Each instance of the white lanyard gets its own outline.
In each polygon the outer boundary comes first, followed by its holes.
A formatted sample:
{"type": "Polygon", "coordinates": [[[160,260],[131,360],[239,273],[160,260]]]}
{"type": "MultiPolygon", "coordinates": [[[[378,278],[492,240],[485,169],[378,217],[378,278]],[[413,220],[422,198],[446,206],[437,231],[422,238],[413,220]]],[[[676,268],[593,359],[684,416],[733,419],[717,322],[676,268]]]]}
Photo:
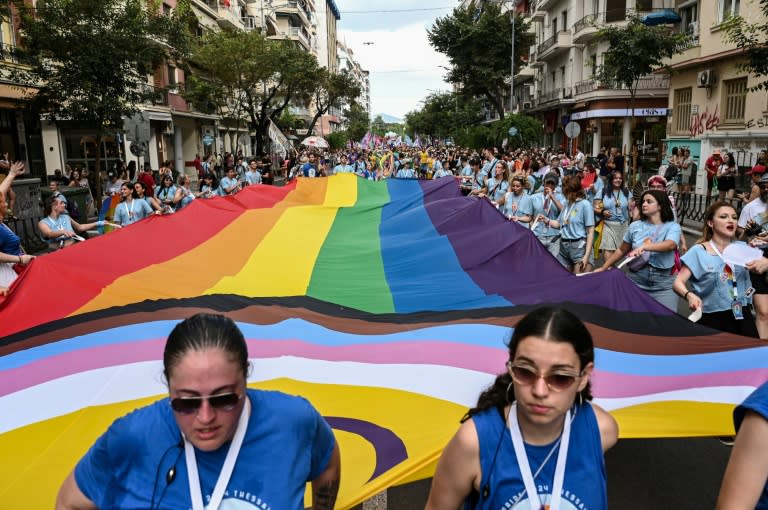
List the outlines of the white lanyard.
{"type": "MultiPolygon", "coordinates": [[[[518,465],[522,476],[531,510],[540,510],[544,508],[540,501],[535,482],[528,460],[519,426],[516,409],[516,403],[513,403],[509,411],[508,424],[518,465]]],[[[569,409],[565,417],[556,464],[550,501],[548,510],[559,510],[569,443],[571,424],[571,413],[569,409]]]]}
{"type": "Polygon", "coordinates": [[[193,510],[218,510],[230,479],[246,432],[250,411],[250,402],[247,394],[244,395],[245,402],[239,418],[237,427],[218,478],[208,506],[203,505],[202,495],[194,447],[185,436],[185,457],[188,475],[190,495],[193,510]]]}

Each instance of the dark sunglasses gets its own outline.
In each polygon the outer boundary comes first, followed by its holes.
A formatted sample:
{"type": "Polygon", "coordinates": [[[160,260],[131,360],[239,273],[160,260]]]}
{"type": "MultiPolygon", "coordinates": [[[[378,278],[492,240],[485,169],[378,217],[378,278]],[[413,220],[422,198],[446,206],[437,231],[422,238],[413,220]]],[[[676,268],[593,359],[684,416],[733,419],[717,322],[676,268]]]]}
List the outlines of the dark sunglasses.
{"type": "Polygon", "coordinates": [[[198,412],[202,405],[203,401],[207,400],[210,406],[217,411],[223,411],[227,412],[231,411],[236,407],[242,396],[236,393],[224,393],[214,395],[195,397],[179,397],[171,399],[170,403],[173,410],[181,414],[190,414],[198,412]]]}
{"type": "Polygon", "coordinates": [[[530,386],[536,384],[539,378],[543,379],[550,390],[558,392],[566,390],[574,384],[581,374],[558,373],[554,373],[543,376],[529,368],[515,365],[508,361],[507,365],[514,382],[522,386],[530,386]]]}

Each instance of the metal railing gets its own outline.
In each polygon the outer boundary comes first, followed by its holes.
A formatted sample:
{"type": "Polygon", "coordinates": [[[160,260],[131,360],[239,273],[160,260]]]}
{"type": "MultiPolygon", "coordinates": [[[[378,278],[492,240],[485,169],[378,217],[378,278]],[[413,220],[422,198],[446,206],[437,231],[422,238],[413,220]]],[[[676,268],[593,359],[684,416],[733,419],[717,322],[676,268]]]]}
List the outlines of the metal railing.
{"type": "Polygon", "coordinates": [[[686,35],[685,39],[681,42],[676,45],[676,51],[680,52],[684,51],[692,47],[700,45],[699,36],[700,35],[697,34],[693,35],[686,35]]]}
{"type": "Polygon", "coordinates": [[[575,34],[589,27],[596,27],[596,25],[603,22],[604,17],[604,13],[587,14],[573,25],[574,34],[575,34]]]}
{"type": "Polygon", "coordinates": [[[540,54],[544,53],[547,50],[554,45],[557,40],[558,34],[556,33],[551,37],[547,39],[539,45],[538,52],[540,54]]]}
{"type": "MultiPolygon", "coordinates": [[[[576,83],[574,87],[576,95],[584,94],[598,89],[619,90],[628,90],[624,84],[610,81],[604,81],[593,79],[582,80],[576,83]]],[[[670,75],[651,75],[642,78],[638,81],[637,90],[665,89],[669,88],[670,82],[670,75]]]]}

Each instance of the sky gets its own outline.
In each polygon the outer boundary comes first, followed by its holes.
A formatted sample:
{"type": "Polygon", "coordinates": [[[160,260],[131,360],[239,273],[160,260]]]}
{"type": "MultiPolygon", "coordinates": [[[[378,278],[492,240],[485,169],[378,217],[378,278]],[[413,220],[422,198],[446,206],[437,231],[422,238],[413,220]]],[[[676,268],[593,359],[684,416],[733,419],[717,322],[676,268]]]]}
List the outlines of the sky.
{"type": "Polygon", "coordinates": [[[442,81],[446,71],[439,66],[448,66],[447,58],[433,49],[428,42],[426,30],[431,27],[436,18],[448,15],[458,4],[458,0],[422,0],[418,3],[411,0],[334,0],[342,15],[337,25],[338,39],[349,46],[363,69],[370,71],[371,93],[371,116],[383,113],[403,119],[407,112],[420,109],[422,100],[431,92],[450,91],[450,85],[442,81]]]}

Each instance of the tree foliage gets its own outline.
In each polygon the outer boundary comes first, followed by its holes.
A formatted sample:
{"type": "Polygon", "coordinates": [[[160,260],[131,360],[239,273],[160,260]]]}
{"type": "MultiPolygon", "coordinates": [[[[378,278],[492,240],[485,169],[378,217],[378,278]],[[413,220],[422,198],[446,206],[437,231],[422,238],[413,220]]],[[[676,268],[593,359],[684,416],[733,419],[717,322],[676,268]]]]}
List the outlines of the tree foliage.
{"type": "Polygon", "coordinates": [[[408,132],[413,134],[418,133],[443,139],[448,138],[455,138],[457,132],[465,126],[477,123],[481,120],[481,105],[477,100],[464,98],[457,94],[448,92],[430,94],[423,102],[423,107],[419,110],[406,113],[406,123],[408,132]]]}
{"type": "Polygon", "coordinates": [[[732,17],[724,23],[725,29],[724,40],[733,43],[739,48],[743,49],[745,61],[741,65],[741,69],[762,79],[751,90],[768,90],[768,24],[766,20],[768,16],[768,0],[760,0],[761,21],[757,23],[749,23],[741,16],[732,17]]]}
{"type": "Polygon", "coordinates": [[[343,113],[346,124],[346,130],[347,138],[359,142],[365,135],[369,128],[370,119],[368,113],[363,106],[355,101],[353,101],[343,113]]]}
{"type": "MultiPolygon", "coordinates": [[[[191,8],[186,0],[181,0],[172,16],[163,15],[158,4],[140,0],[37,0],[36,9],[29,9],[23,0],[14,0],[14,10],[20,16],[24,35],[22,43],[15,51],[17,58],[26,64],[7,71],[13,80],[37,91],[26,99],[35,110],[43,112],[53,121],[76,120],[90,124],[99,137],[122,127],[122,118],[135,114],[142,103],[151,99],[154,93],[148,82],[148,77],[160,64],[181,58],[186,52],[190,39],[188,30],[191,8]]],[[[97,198],[101,193],[101,178],[93,177],[97,198]]]]}
{"type": "Polygon", "coordinates": [[[361,93],[361,89],[354,79],[349,73],[343,72],[338,74],[330,72],[324,68],[319,71],[319,78],[313,96],[316,112],[308,127],[309,133],[312,133],[317,121],[333,107],[343,101],[349,102],[358,98],[361,93]]]}
{"type": "Polygon", "coordinates": [[[199,101],[204,98],[235,116],[241,111],[249,127],[255,134],[252,139],[252,149],[254,153],[267,150],[270,120],[277,121],[290,104],[305,106],[309,104],[320,76],[321,71],[314,56],[298,47],[292,41],[267,39],[257,31],[222,31],[208,33],[192,55],[192,61],[199,79],[191,82],[191,86],[187,93],[199,101]],[[205,87],[198,87],[199,83],[205,83],[205,87]]]}
{"type": "Polygon", "coordinates": [[[628,17],[629,22],[625,26],[609,25],[601,28],[598,33],[598,37],[609,44],[608,50],[603,54],[603,62],[596,70],[597,78],[602,82],[621,85],[629,90],[633,102],[638,85],[642,78],[663,67],[665,60],[680,52],[685,39],[685,34],[671,32],[664,26],[646,26],[635,14],[628,17]]]}
{"type": "MultiPolygon", "coordinates": [[[[511,73],[512,29],[510,17],[501,13],[500,5],[485,2],[481,8],[476,8],[472,2],[465,8],[456,8],[451,14],[437,19],[428,32],[429,42],[436,50],[446,55],[452,67],[447,73],[446,81],[461,86],[462,93],[468,97],[481,97],[486,99],[503,120],[504,116],[504,95],[510,87],[505,81],[511,73]]],[[[535,35],[529,32],[529,24],[521,17],[515,14],[515,69],[520,69],[525,62],[521,59],[528,54],[528,48],[535,42],[535,35]]]]}

